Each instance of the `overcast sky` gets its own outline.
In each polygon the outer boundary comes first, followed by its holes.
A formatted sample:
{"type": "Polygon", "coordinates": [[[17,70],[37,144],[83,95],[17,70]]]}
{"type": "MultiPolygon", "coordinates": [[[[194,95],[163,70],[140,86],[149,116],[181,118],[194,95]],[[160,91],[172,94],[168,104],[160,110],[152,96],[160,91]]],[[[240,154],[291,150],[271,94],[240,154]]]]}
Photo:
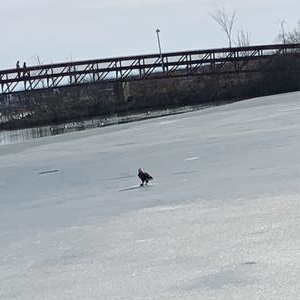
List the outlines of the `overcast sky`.
{"type": "Polygon", "coordinates": [[[280,30],[280,22],[284,20],[284,30],[289,31],[296,27],[300,9],[300,0],[234,0],[220,1],[198,0],[0,0],[1,39],[0,56],[0,69],[15,67],[16,60],[26,61],[28,66],[37,64],[38,58],[43,63],[54,63],[64,61],[89,59],[150,53],[158,53],[156,31],[158,27],[161,31],[160,35],[163,52],[224,47],[228,44],[225,36],[220,27],[213,19],[210,14],[218,7],[224,7],[230,13],[236,10],[235,35],[238,29],[242,28],[251,34],[251,44],[263,44],[274,43],[276,37],[280,30]]]}

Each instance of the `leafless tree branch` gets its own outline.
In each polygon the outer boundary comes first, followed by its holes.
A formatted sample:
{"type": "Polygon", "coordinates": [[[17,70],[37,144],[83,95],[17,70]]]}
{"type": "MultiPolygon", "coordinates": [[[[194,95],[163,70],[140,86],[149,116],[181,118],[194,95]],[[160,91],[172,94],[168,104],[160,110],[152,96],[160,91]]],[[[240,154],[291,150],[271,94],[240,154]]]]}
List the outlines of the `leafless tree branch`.
{"type": "Polygon", "coordinates": [[[213,13],[210,13],[211,17],[219,24],[221,28],[225,33],[227,37],[229,46],[231,49],[232,43],[232,32],[234,24],[236,20],[236,13],[234,10],[232,13],[228,13],[224,7],[216,7],[213,13]]]}

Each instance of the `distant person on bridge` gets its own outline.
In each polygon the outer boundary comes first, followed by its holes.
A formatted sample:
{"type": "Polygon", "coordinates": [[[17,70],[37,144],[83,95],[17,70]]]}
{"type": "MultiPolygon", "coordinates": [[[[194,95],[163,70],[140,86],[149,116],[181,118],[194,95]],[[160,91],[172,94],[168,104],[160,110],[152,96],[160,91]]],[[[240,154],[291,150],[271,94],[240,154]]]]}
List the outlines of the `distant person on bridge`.
{"type": "Polygon", "coordinates": [[[27,72],[27,68],[26,63],[25,61],[23,64],[23,76],[25,77],[27,74],[29,77],[29,72],[27,72]]]}
{"type": "Polygon", "coordinates": [[[21,62],[17,61],[16,66],[16,68],[18,72],[18,76],[20,79],[21,74],[20,67],[20,63],[21,62]]]}

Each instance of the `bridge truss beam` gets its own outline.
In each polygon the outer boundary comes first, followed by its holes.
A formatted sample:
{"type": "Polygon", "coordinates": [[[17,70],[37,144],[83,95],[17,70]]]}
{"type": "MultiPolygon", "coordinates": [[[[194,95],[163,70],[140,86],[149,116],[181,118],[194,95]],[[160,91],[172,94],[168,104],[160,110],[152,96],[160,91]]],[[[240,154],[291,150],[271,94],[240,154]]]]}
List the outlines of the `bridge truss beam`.
{"type": "Polygon", "coordinates": [[[40,89],[45,89],[99,82],[102,81],[123,81],[142,80],[154,78],[161,78],[202,75],[221,73],[248,72],[255,72],[260,70],[262,61],[265,62],[277,56],[296,54],[300,54],[300,44],[278,44],[276,45],[270,45],[215,49],[194,51],[188,51],[159,54],[146,55],[122,57],[52,64],[28,67],[25,69],[18,69],[0,70],[0,78],[1,94],[9,94],[22,91],[28,91],[40,89]]]}

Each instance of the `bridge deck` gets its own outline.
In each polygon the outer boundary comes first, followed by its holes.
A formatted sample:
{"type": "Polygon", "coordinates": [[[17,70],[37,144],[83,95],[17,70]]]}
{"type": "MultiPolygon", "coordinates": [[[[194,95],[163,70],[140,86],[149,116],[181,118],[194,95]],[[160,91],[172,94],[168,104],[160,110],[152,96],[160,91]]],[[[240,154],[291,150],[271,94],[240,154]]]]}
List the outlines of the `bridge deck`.
{"type": "Polygon", "coordinates": [[[103,81],[121,81],[140,80],[154,78],[160,78],[209,74],[220,73],[245,72],[254,72],[259,70],[261,66],[260,62],[265,61],[279,55],[288,55],[298,53],[300,54],[300,44],[278,44],[276,45],[268,45],[204,50],[176,52],[170,53],[132,56],[62,63],[34,66],[18,69],[0,70],[0,76],[1,94],[9,94],[20,91],[31,90],[54,88],[62,86],[86,84],[87,83],[103,81]],[[258,61],[258,64],[249,64],[254,61],[258,61]]]}

